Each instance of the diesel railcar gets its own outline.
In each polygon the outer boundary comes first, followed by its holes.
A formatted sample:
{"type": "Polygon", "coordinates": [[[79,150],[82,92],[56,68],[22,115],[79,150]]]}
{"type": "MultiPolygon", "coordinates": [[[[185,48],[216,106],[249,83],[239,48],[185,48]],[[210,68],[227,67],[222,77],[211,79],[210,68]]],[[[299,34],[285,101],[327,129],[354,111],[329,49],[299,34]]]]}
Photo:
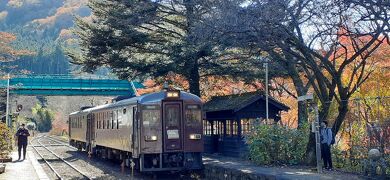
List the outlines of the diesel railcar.
{"type": "Polygon", "coordinates": [[[202,160],[201,153],[203,152],[202,101],[198,96],[183,91],[173,90],[162,90],[164,91],[144,95],[123,100],[113,103],[89,108],[69,114],[69,133],[70,145],[85,150],[91,155],[109,159],[118,159],[124,162],[128,166],[134,166],[142,172],[153,171],[169,171],[194,170],[202,168],[202,160]]]}

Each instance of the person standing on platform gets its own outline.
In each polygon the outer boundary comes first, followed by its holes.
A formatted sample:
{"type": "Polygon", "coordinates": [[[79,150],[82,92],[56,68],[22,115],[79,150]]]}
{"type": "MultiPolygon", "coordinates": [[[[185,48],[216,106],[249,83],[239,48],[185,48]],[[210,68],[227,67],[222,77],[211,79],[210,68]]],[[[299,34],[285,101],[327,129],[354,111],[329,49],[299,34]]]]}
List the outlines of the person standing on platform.
{"type": "Polygon", "coordinates": [[[324,168],[328,170],[333,170],[331,152],[331,146],[334,142],[331,140],[334,138],[333,135],[331,128],[328,128],[328,123],[327,121],[323,121],[321,124],[321,129],[320,133],[321,141],[321,151],[322,157],[324,164],[324,168]]]}
{"type": "Polygon", "coordinates": [[[21,158],[21,151],[23,148],[23,160],[25,160],[26,154],[26,150],[28,142],[28,136],[30,136],[29,131],[25,128],[25,124],[22,124],[21,126],[16,133],[18,149],[18,162],[21,158]]]}

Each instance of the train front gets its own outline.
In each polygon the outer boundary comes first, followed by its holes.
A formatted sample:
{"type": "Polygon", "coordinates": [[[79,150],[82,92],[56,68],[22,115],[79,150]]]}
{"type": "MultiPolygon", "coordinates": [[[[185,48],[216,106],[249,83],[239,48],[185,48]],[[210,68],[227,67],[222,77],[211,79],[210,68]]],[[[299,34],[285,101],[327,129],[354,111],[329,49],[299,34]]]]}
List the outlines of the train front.
{"type": "Polygon", "coordinates": [[[192,94],[176,90],[168,90],[157,93],[150,94],[142,98],[140,102],[140,146],[139,150],[140,154],[140,170],[144,172],[151,171],[170,171],[193,170],[202,169],[203,138],[202,135],[203,131],[202,122],[202,102],[200,98],[192,94]]]}

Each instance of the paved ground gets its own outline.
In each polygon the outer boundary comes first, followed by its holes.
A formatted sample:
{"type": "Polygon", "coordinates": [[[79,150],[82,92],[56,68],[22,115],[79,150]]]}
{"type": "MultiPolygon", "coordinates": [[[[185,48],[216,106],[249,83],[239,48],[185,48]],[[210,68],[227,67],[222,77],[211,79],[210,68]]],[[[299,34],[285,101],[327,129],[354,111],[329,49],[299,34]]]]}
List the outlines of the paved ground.
{"type": "MultiPolygon", "coordinates": [[[[241,160],[236,158],[232,158],[219,156],[206,155],[203,159],[204,159],[205,168],[211,169],[214,168],[219,169],[219,171],[228,172],[234,173],[239,172],[243,174],[250,174],[253,178],[253,174],[259,177],[266,177],[269,179],[284,179],[282,180],[299,179],[305,180],[318,179],[328,180],[332,179],[349,180],[354,180],[367,179],[364,177],[352,174],[348,174],[336,171],[331,172],[327,171],[321,174],[314,172],[307,168],[292,168],[270,167],[260,167],[255,165],[248,161],[241,160]]],[[[14,161],[7,164],[6,168],[6,172],[0,175],[0,180],[10,180],[8,179],[17,180],[33,180],[40,179],[45,180],[49,179],[38,162],[34,154],[30,148],[28,150],[26,160],[22,161],[17,161],[17,152],[13,152],[12,155],[14,161]]]]}
{"type": "Polygon", "coordinates": [[[33,149],[28,148],[26,158],[24,161],[17,161],[18,157],[17,152],[12,152],[12,156],[13,162],[7,163],[6,164],[6,168],[5,173],[1,174],[0,175],[0,180],[47,180],[49,179],[36,159],[34,154],[31,150],[33,149]]]}
{"type": "MultiPolygon", "coordinates": [[[[354,180],[367,179],[367,178],[353,174],[346,173],[335,171],[325,171],[324,173],[320,174],[312,171],[308,168],[302,168],[268,167],[259,167],[248,161],[241,160],[236,158],[223,157],[219,156],[207,155],[202,159],[204,160],[205,168],[213,168],[217,169],[216,171],[223,169],[227,171],[224,171],[233,174],[237,174],[235,173],[240,172],[243,174],[248,174],[256,175],[259,177],[270,179],[297,180],[315,180],[319,179],[324,180],[331,180],[335,179],[346,180],[354,180]]],[[[211,177],[215,177],[212,174],[211,177]]]]}

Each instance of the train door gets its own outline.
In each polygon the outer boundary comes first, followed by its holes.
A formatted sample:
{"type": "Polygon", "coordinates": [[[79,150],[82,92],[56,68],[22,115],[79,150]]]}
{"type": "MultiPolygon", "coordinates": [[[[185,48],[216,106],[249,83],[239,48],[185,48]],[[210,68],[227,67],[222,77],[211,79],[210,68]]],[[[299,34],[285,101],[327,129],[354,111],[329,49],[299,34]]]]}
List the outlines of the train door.
{"type": "Polygon", "coordinates": [[[68,135],[70,140],[71,138],[71,130],[72,132],[71,122],[72,118],[70,117],[69,116],[68,125],[68,135]]]}
{"type": "Polygon", "coordinates": [[[131,140],[132,156],[134,157],[138,157],[138,143],[139,145],[138,136],[139,130],[138,126],[137,113],[137,106],[133,106],[135,107],[132,107],[132,119],[130,119],[132,122],[132,131],[131,140]]]}
{"type": "Polygon", "coordinates": [[[95,139],[95,135],[94,120],[92,113],[90,114],[88,114],[87,117],[86,135],[87,146],[87,150],[92,152],[92,144],[95,139]]]}
{"type": "Polygon", "coordinates": [[[183,149],[182,144],[183,139],[182,134],[182,102],[178,101],[170,102],[172,101],[168,102],[163,102],[163,123],[164,145],[164,149],[166,152],[173,151],[179,151],[183,149]]]}

